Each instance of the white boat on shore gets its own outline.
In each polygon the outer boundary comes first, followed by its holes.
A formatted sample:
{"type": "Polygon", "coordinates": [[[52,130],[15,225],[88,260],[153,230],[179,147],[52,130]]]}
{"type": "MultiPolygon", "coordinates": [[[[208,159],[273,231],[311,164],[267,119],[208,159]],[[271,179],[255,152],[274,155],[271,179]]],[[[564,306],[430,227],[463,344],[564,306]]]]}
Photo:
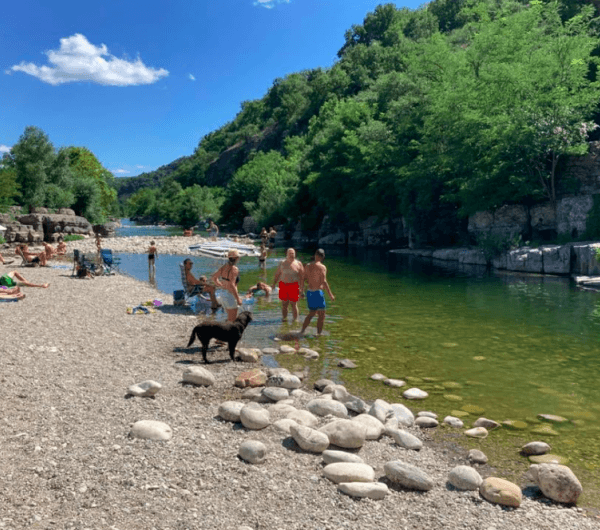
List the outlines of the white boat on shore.
{"type": "Polygon", "coordinates": [[[190,251],[203,256],[218,259],[226,258],[229,251],[235,249],[239,252],[240,256],[258,257],[260,254],[259,250],[254,244],[242,243],[228,239],[223,238],[216,241],[205,242],[189,246],[190,251]]]}

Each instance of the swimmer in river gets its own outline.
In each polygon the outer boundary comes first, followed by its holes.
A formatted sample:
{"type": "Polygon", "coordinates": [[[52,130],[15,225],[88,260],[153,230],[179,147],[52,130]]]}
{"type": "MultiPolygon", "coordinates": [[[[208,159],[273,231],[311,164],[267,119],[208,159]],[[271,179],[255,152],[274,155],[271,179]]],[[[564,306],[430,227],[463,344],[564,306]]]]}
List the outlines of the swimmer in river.
{"type": "Polygon", "coordinates": [[[317,334],[321,335],[323,328],[325,317],[326,304],[323,289],[325,289],[331,300],[335,302],[335,297],[332,292],[326,278],[327,270],[323,263],[325,253],[322,249],[318,249],[315,253],[313,261],[304,268],[304,278],[308,283],[308,288],[306,292],[306,299],[309,312],[304,321],[300,334],[304,333],[312,318],[317,314],[317,334]]]}

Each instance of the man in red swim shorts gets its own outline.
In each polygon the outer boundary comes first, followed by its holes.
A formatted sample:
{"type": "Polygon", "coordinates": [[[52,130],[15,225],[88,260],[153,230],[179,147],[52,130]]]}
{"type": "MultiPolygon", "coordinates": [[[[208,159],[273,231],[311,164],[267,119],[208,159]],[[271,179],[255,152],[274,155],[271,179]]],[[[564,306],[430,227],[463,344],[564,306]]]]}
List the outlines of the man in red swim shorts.
{"type": "Polygon", "coordinates": [[[288,248],[286,255],[286,259],[281,261],[278,267],[272,286],[273,289],[279,280],[279,298],[282,302],[282,321],[287,321],[288,308],[291,303],[293,317],[293,321],[298,321],[298,308],[297,304],[300,296],[300,290],[304,282],[304,268],[301,262],[296,259],[296,251],[292,248],[288,248]]]}

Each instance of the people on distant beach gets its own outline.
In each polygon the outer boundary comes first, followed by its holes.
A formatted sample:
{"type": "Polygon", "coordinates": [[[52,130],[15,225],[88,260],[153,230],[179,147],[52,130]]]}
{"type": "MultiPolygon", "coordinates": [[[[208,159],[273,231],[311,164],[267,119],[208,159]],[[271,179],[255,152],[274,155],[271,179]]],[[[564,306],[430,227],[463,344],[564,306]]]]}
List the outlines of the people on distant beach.
{"type": "Polygon", "coordinates": [[[228,251],[228,263],[222,266],[212,275],[211,279],[216,285],[224,290],[221,296],[221,303],[227,314],[227,320],[232,323],[237,318],[238,308],[243,303],[238,292],[237,285],[239,282],[239,270],[236,265],[239,260],[239,253],[235,248],[228,251]]]}
{"type": "Polygon", "coordinates": [[[246,295],[253,296],[258,296],[262,294],[264,296],[270,296],[272,289],[268,284],[264,282],[258,281],[257,283],[249,288],[246,295]],[[263,293],[260,292],[263,291],[263,293]]]}
{"type": "Polygon", "coordinates": [[[270,239],[270,247],[271,249],[274,248],[275,244],[275,238],[277,234],[277,233],[274,227],[271,227],[269,231],[268,235],[270,239]]]}
{"type": "Polygon", "coordinates": [[[158,256],[158,252],[155,241],[151,241],[150,246],[148,250],[148,259],[149,275],[152,279],[155,275],[156,270],[155,267],[155,261],[158,256]]]}
{"type": "Polygon", "coordinates": [[[259,266],[262,268],[266,267],[267,250],[265,244],[261,243],[260,249],[260,253],[258,258],[259,266]]]}
{"type": "Polygon", "coordinates": [[[323,289],[326,290],[331,300],[335,302],[335,297],[332,292],[326,278],[327,270],[322,262],[325,257],[325,253],[322,248],[315,251],[314,260],[305,267],[304,272],[304,278],[308,283],[308,288],[306,292],[306,299],[309,312],[305,318],[300,334],[304,333],[312,318],[317,314],[317,335],[321,334],[324,326],[326,305],[323,289]]]}
{"type": "Polygon", "coordinates": [[[266,248],[267,244],[268,246],[269,234],[264,226],[261,231],[259,236],[261,240],[262,246],[263,244],[266,248]]]}
{"type": "Polygon", "coordinates": [[[46,259],[49,260],[53,258],[56,252],[54,248],[48,243],[43,241],[43,245],[45,250],[46,259]]]}
{"type": "Polygon", "coordinates": [[[193,235],[193,226],[192,228],[186,229],[184,230],[183,235],[185,237],[192,237],[193,235]]]}
{"type": "Polygon", "coordinates": [[[301,262],[296,259],[296,251],[292,248],[288,248],[286,255],[286,259],[281,261],[276,272],[272,286],[273,289],[279,281],[279,298],[282,302],[282,321],[287,321],[288,309],[290,303],[292,308],[293,322],[297,321],[299,313],[297,305],[300,294],[300,289],[303,288],[304,278],[304,268],[301,262]]]}
{"type": "Polygon", "coordinates": [[[218,237],[219,229],[217,225],[211,220],[209,224],[209,232],[210,236],[214,241],[218,237]]]}
{"type": "Polygon", "coordinates": [[[216,309],[219,305],[215,295],[215,287],[209,284],[206,276],[201,276],[197,280],[191,271],[193,263],[191,259],[187,258],[184,262],[185,274],[188,285],[192,286],[192,290],[187,293],[189,296],[193,296],[207,293],[209,296],[212,304],[212,308],[216,309]]]}
{"type": "Polygon", "coordinates": [[[62,256],[66,254],[67,250],[67,246],[62,237],[60,237],[58,241],[58,246],[57,244],[56,252],[57,256],[62,256]]]}
{"type": "Polygon", "coordinates": [[[0,286],[3,286],[11,288],[13,287],[22,286],[34,287],[45,288],[49,287],[49,283],[39,284],[32,283],[26,280],[18,271],[14,270],[0,276],[0,286]]]}
{"type": "Polygon", "coordinates": [[[29,252],[28,244],[21,244],[23,245],[18,245],[15,251],[16,254],[22,256],[27,262],[42,266],[46,266],[47,262],[46,254],[45,250],[37,254],[29,252]]]}

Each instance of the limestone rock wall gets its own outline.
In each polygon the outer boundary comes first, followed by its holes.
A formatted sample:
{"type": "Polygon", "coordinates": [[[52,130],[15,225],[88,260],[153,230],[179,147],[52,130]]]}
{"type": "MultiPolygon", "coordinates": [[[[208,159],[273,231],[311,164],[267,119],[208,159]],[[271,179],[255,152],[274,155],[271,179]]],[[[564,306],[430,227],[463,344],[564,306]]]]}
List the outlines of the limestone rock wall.
{"type": "Polygon", "coordinates": [[[8,243],[37,243],[43,241],[56,241],[60,235],[74,234],[83,235],[89,235],[93,233],[92,225],[83,217],[75,216],[73,210],[63,209],[56,214],[49,214],[45,208],[36,208],[34,213],[24,215],[0,214],[0,224],[6,226],[5,238],[8,243]]]}

